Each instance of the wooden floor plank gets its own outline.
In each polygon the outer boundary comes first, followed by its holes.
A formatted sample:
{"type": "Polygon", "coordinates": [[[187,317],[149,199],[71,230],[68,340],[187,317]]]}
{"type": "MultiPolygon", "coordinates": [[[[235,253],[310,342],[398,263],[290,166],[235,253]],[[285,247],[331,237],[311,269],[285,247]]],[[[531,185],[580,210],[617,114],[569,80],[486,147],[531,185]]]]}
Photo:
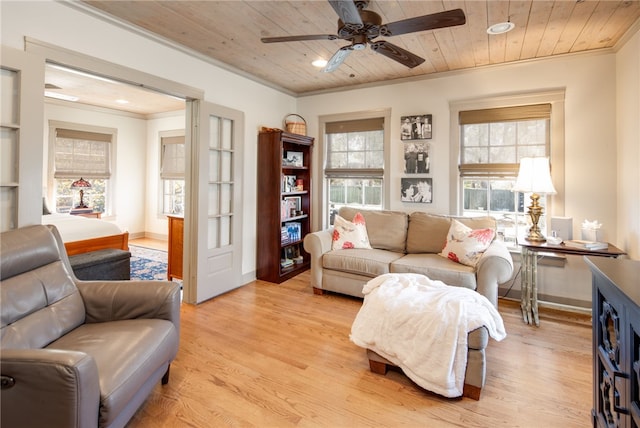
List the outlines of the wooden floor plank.
{"type": "Polygon", "coordinates": [[[501,342],[490,341],[487,351],[487,381],[479,402],[466,398],[448,399],[423,390],[398,371],[389,371],[386,376],[370,373],[366,352],[349,341],[350,326],[363,301],[335,294],[313,295],[307,272],[279,285],[257,281],[197,306],[183,304],[180,352],[172,365],[169,385],[156,385],[151,395],[129,424],[129,428],[164,427],[399,427],[589,427],[592,397],[590,320],[588,316],[541,309],[541,325],[537,328],[523,324],[517,303],[500,299],[499,306],[509,336],[501,342]]]}

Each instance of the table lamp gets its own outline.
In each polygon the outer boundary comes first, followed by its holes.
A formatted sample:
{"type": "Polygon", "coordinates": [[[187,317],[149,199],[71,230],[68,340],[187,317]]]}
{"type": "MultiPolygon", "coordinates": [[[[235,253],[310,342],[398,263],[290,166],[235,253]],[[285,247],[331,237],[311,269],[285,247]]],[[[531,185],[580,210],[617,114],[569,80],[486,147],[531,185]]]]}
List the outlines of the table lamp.
{"type": "Polygon", "coordinates": [[[71,184],[71,187],[75,189],[80,187],[80,202],[78,206],[75,207],[77,208],[89,208],[84,203],[83,199],[84,191],[85,188],[90,188],[92,187],[90,183],[81,177],[79,180],[75,181],[71,184]]]}
{"type": "Polygon", "coordinates": [[[517,179],[512,191],[527,193],[531,193],[531,204],[528,208],[527,215],[530,217],[532,225],[525,239],[531,241],[538,241],[543,242],[547,240],[542,234],[538,225],[538,222],[543,212],[543,208],[539,203],[540,194],[555,194],[556,192],[551,179],[549,161],[548,157],[537,157],[533,158],[522,158],[517,179]]]}

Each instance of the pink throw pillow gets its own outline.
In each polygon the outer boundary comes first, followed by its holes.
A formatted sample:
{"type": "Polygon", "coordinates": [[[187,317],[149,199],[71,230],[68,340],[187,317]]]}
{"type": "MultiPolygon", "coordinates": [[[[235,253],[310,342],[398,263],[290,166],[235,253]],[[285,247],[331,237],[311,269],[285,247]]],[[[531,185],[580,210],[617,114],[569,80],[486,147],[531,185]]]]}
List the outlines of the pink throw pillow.
{"type": "Polygon", "coordinates": [[[479,259],[489,246],[495,237],[495,230],[490,228],[484,229],[472,229],[453,218],[447,237],[447,241],[445,247],[439,255],[461,264],[473,267],[475,267],[479,259]]]}
{"type": "Polygon", "coordinates": [[[371,249],[366,228],[365,219],[361,213],[356,213],[351,223],[338,215],[335,216],[334,223],[334,227],[332,243],[332,250],[341,249],[349,249],[356,248],[371,249]]]}

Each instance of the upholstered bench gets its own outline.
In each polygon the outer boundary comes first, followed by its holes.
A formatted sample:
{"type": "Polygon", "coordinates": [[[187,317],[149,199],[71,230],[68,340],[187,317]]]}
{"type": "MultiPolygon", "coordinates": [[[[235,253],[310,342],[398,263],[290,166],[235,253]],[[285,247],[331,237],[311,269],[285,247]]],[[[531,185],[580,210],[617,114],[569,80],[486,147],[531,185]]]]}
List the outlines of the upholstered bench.
{"type": "Polygon", "coordinates": [[[79,254],[69,257],[70,263],[76,277],[82,280],[130,280],[130,261],[131,253],[120,249],[105,249],[96,251],[79,254]]]}

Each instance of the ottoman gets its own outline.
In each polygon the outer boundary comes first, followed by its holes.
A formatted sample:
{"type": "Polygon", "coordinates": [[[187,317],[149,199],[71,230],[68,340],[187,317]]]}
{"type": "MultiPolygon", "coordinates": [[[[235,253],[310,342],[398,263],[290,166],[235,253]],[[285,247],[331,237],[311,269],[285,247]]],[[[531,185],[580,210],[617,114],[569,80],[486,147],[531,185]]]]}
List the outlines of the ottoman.
{"type": "Polygon", "coordinates": [[[423,388],[449,398],[462,396],[478,400],[485,382],[486,374],[486,360],[485,351],[490,337],[499,341],[506,337],[503,321],[493,304],[485,297],[470,289],[446,285],[441,281],[434,281],[421,274],[384,274],[369,281],[363,288],[364,299],[363,304],[353,323],[350,338],[353,343],[366,349],[370,370],[384,375],[389,367],[398,367],[412,380],[423,388]]]}
{"type": "Polygon", "coordinates": [[[82,280],[130,280],[130,261],[131,253],[127,251],[116,249],[105,249],[96,251],[78,254],[69,257],[70,263],[76,277],[82,280]]]}

